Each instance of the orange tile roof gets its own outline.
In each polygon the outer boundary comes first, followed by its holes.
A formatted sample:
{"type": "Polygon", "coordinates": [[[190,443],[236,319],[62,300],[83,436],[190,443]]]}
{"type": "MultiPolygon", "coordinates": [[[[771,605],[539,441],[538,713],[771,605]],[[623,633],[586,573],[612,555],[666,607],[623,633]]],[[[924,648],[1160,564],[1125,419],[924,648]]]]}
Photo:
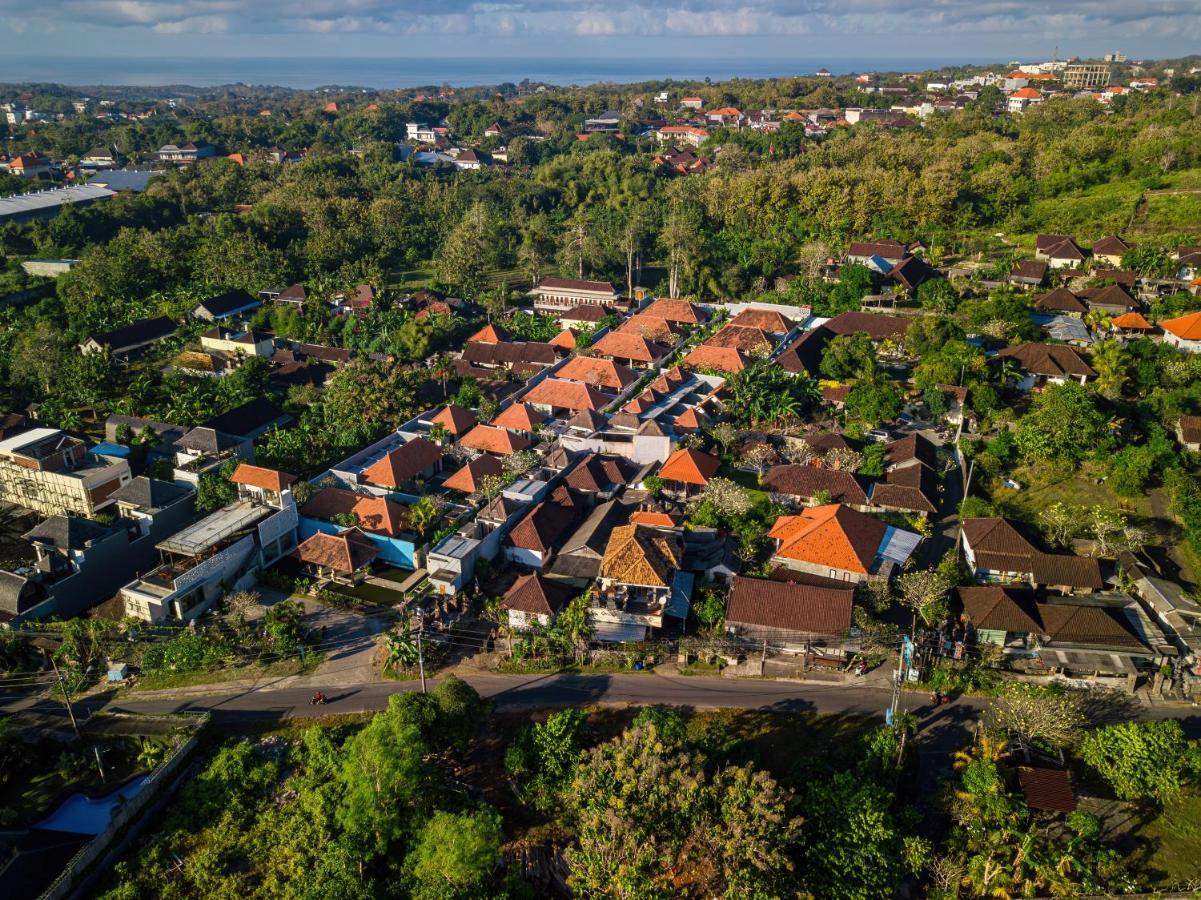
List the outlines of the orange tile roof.
{"type": "Polygon", "coordinates": [[[656,474],[663,479],[694,485],[705,485],[720,467],[720,460],[708,454],[692,449],[679,449],[671,455],[656,474]]]}
{"type": "Polygon", "coordinates": [[[409,529],[409,516],[407,507],[384,497],[328,486],[315,493],[301,508],[301,515],[331,522],[334,516],[341,514],[353,514],[358,518],[360,527],[367,531],[395,537],[409,529]]]}
{"type": "Polygon", "coordinates": [[[658,527],[676,527],[679,523],[678,518],[663,512],[641,511],[637,511],[630,516],[630,524],[658,527]]]}
{"type": "Polygon", "coordinates": [[[486,425],[479,425],[463,437],[460,442],[465,447],[499,455],[507,455],[530,448],[530,441],[523,435],[514,433],[507,430],[486,425]]]}
{"type": "Polygon", "coordinates": [[[748,353],[763,352],[770,352],[775,346],[775,341],[763,329],[732,324],[728,324],[707,340],[705,345],[720,347],[733,347],[748,353]]]}
{"type": "Polygon", "coordinates": [[[781,542],[775,556],[806,562],[814,565],[863,574],[870,574],[886,529],[885,523],[840,504],[830,504],[803,510],[800,515],[779,517],[768,536],[781,542]]]}
{"type": "Polygon", "coordinates": [[[675,429],[680,430],[696,431],[701,429],[708,423],[708,417],[695,407],[689,407],[675,419],[673,425],[675,429]]]}
{"type": "Polygon", "coordinates": [[[578,343],[577,336],[577,332],[569,328],[566,328],[548,342],[550,345],[563,348],[567,350],[571,350],[575,349],[578,343]]]}
{"type": "Polygon", "coordinates": [[[698,324],[705,318],[696,307],[687,300],[666,297],[656,299],[643,311],[641,315],[655,316],[673,322],[684,324],[698,324]]]}
{"type": "Polygon", "coordinates": [[[554,378],[548,378],[535,385],[522,399],[533,404],[573,410],[601,410],[612,402],[612,398],[602,393],[590,384],[554,378]]]}
{"type": "Polygon", "coordinates": [[[536,427],[546,421],[547,417],[528,404],[519,402],[513,404],[508,407],[492,420],[491,424],[497,427],[528,432],[532,432],[536,427]]]}
{"type": "Polygon", "coordinates": [[[664,318],[643,313],[631,317],[621,324],[616,330],[621,333],[631,333],[643,336],[647,339],[670,345],[676,341],[676,335],[668,321],[664,318]]]}
{"type": "Polygon", "coordinates": [[[592,346],[598,355],[649,363],[668,355],[668,348],[639,335],[626,332],[610,332],[592,346]]]}
{"type": "Polygon", "coordinates": [[[1029,87],[1025,87],[1013,92],[1009,97],[1021,99],[1036,99],[1041,98],[1042,94],[1036,89],[1029,87]]]}
{"type": "Polygon", "coordinates": [[[1126,328],[1144,330],[1148,330],[1153,327],[1140,313],[1131,311],[1118,316],[1111,320],[1111,325],[1121,328],[1126,328]]]}
{"type": "Polygon", "coordinates": [[[473,334],[467,339],[467,343],[501,343],[509,340],[509,335],[502,327],[489,323],[473,334]]]}
{"type": "Polygon", "coordinates": [[[795,324],[776,310],[749,308],[741,312],[730,321],[731,325],[755,328],[771,333],[788,333],[795,324]]]}
{"type": "Polygon", "coordinates": [[[455,436],[464,433],[478,423],[475,413],[469,409],[454,404],[450,404],[445,407],[431,419],[431,423],[438,423],[443,425],[448,433],[455,436]]]}
{"type": "Polygon", "coordinates": [[[445,488],[458,491],[465,494],[473,494],[481,489],[483,478],[490,475],[499,477],[503,472],[503,465],[495,456],[484,454],[469,462],[449,477],[443,484],[445,488]]]}
{"type": "Polygon", "coordinates": [[[683,366],[699,369],[714,369],[732,373],[736,373],[748,368],[750,361],[749,357],[741,350],[735,347],[722,347],[706,344],[702,344],[693,349],[681,362],[683,366]]]}
{"type": "Polygon", "coordinates": [[[634,383],[638,376],[628,367],[605,358],[577,356],[565,363],[555,374],[557,378],[593,385],[597,385],[619,391],[634,383]]]}
{"type": "Polygon", "coordinates": [[[1167,320],[1161,321],[1160,326],[1182,340],[1201,341],[1201,312],[1195,312],[1184,316],[1167,320]]]}
{"type": "Polygon", "coordinates": [[[423,437],[416,437],[390,451],[378,461],[363,470],[362,477],[369,483],[386,487],[397,487],[412,479],[421,472],[435,466],[441,458],[441,448],[436,444],[423,437]]]}
{"type": "Polygon", "coordinates": [[[252,465],[245,463],[240,463],[229,478],[232,483],[253,486],[272,491],[280,492],[298,480],[295,476],[272,469],[252,465]]]}

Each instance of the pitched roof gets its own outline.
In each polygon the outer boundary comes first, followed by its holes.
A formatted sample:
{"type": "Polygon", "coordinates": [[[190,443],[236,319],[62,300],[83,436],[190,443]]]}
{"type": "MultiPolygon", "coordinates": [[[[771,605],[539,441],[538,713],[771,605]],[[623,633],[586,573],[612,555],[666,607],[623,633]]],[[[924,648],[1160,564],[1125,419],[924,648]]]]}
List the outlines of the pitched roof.
{"type": "Polygon", "coordinates": [[[178,326],[173,320],[165,316],[141,320],[125,327],[93,335],[91,339],[101,346],[119,350],[163,338],[175,332],[178,326]]]}
{"type": "Polygon", "coordinates": [[[751,360],[743,351],[735,347],[721,347],[708,344],[701,344],[696,347],[681,360],[680,365],[688,368],[699,369],[712,369],[732,373],[737,373],[749,367],[751,360]]]}
{"type": "Polygon", "coordinates": [[[135,505],[144,509],[161,509],[192,493],[192,489],[143,475],[132,479],[110,495],[111,499],[135,505]]]}
{"type": "Polygon", "coordinates": [[[395,488],[411,480],[420,473],[435,466],[441,458],[442,451],[438,445],[423,437],[416,437],[391,450],[382,458],[362,471],[362,477],[370,483],[382,486],[395,488]]]}
{"type": "Polygon", "coordinates": [[[795,323],[775,310],[755,308],[746,308],[739,313],[731,320],[730,325],[756,328],[769,333],[783,334],[788,332],[794,327],[795,323]]]}
{"type": "Polygon", "coordinates": [[[378,556],[380,551],[376,544],[357,528],[351,528],[334,536],[319,531],[301,543],[292,553],[294,557],[307,564],[330,568],[339,573],[349,575],[368,565],[378,556]]]}
{"type": "Polygon", "coordinates": [[[1075,556],[1071,554],[1045,554],[1039,553],[1031,560],[1030,569],[1034,583],[1041,585],[1064,586],[1100,590],[1104,585],[1099,562],[1096,558],[1075,556]]]}
{"type": "Polygon", "coordinates": [[[507,534],[507,541],[516,548],[545,553],[560,545],[570,533],[570,528],[576,517],[577,511],[576,504],[567,488],[560,486],[548,499],[535,505],[507,534]]]}
{"type": "Polygon", "coordinates": [[[870,497],[872,505],[892,509],[930,513],[937,512],[938,479],[932,468],[923,464],[916,465],[903,465],[888,472],[884,480],[872,486],[870,497]]]}
{"type": "Polygon", "coordinates": [[[1118,328],[1141,330],[1151,330],[1154,326],[1143,316],[1140,313],[1132,311],[1114,317],[1111,321],[1111,325],[1118,328]]]}
{"type": "Polygon", "coordinates": [[[1077,803],[1070,774],[1064,770],[1030,767],[1018,767],[1018,780],[1025,797],[1026,804],[1029,808],[1053,812],[1071,813],[1076,809],[1077,803]]]}
{"type": "Polygon", "coordinates": [[[788,372],[795,374],[805,373],[810,374],[818,374],[824,347],[835,334],[823,325],[803,333],[776,357],[775,364],[788,372]]]}
{"type": "Polygon", "coordinates": [[[1033,591],[996,586],[963,586],[955,589],[966,615],[976,629],[1032,634],[1041,633],[1042,626],[1038,616],[1033,591]]]}
{"type": "Polygon", "coordinates": [[[278,492],[282,491],[299,479],[295,476],[273,469],[251,465],[246,463],[240,463],[231,475],[229,480],[233,483],[258,487],[267,490],[278,492]]]}
{"type": "Polygon", "coordinates": [[[899,466],[914,460],[926,466],[933,468],[937,467],[937,449],[931,441],[920,434],[914,432],[904,437],[890,442],[885,447],[885,462],[887,466],[899,466]]]}
{"type": "Polygon", "coordinates": [[[1092,246],[1092,251],[1094,255],[1121,256],[1131,249],[1134,245],[1115,235],[1103,237],[1094,242],[1092,246]]]}
{"type": "Polygon", "coordinates": [[[769,353],[774,349],[776,342],[767,332],[759,328],[729,323],[704,342],[707,346],[739,349],[749,354],[760,353],[769,353]]]}
{"type": "Polygon", "coordinates": [[[550,365],[558,361],[559,357],[555,347],[545,342],[509,342],[491,343],[473,342],[466,345],[460,358],[474,365],[495,366],[506,366],[534,369],[550,365]]]}
{"type": "Polygon", "coordinates": [[[571,428],[587,431],[590,433],[604,429],[609,423],[605,416],[593,410],[587,409],[582,409],[575,412],[569,419],[567,424],[571,428]]]}
{"type": "Polygon", "coordinates": [[[1043,624],[1042,632],[1053,642],[1103,647],[1120,647],[1132,649],[1142,649],[1145,645],[1131,631],[1120,611],[1100,606],[1043,603],[1038,605],[1039,616],[1043,624]]]}
{"type": "Polygon", "coordinates": [[[263,397],[258,397],[220,415],[211,418],[204,423],[209,428],[237,437],[249,435],[283,419],[291,420],[291,417],[271,401],[263,397]]]}
{"type": "Polygon", "coordinates": [[[707,426],[710,418],[698,407],[690,406],[677,416],[672,424],[673,429],[679,431],[699,431],[707,426]]]}
{"type": "Polygon", "coordinates": [[[566,321],[598,323],[609,314],[610,310],[605,307],[594,304],[579,304],[564,312],[559,315],[560,322],[566,321]]]}
{"type": "Polygon", "coordinates": [[[720,460],[708,454],[692,449],[680,449],[672,453],[656,474],[662,479],[694,485],[704,485],[716,474],[720,467],[720,460]]]}
{"type": "Polygon", "coordinates": [[[1196,443],[1201,442],[1201,416],[1191,415],[1180,416],[1179,423],[1179,427],[1181,435],[1184,441],[1188,443],[1196,443]]]}
{"type": "Polygon", "coordinates": [[[509,341],[510,338],[508,333],[503,327],[489,323],[470,336],[467,340],[467,343],[477,342],[494,344],[509,341]]]}
{"type": "Polygon", "coordinates": [[[881,239],[873,241],[852,242],[848,250],[848,256],[863,257],[879,256],[884,259],[893,260],[902,258],[905,253],[905,244],[892,239],[881,239]]]}
{"type": "Polygon", "coordinates": [[[1201,341],[1201,312],[1194,312],[1181,317],[1160,321],[1159,323],[1162,328],[1182,340],[1201,341]]]}
{"type": "Polygon", "coordinates": [[[556,378],[580,382],[591,385],[597,385],[619,391],[634,383],[638,377],[633,370],[610,359],[582,356],[575,356],[554,372],[556,378]]]}
{"type": "Polygon", "coordinates": [[[881,314],[848,311],[841,313],[824,323],[824,328],[836,335],[847,335],[864,332],[875,342],[888,338],[896,340],[903,339],[908,330],[910,323],[909,319],[881,314]]]}
{"type": "Polygon", "coordinates": [[[650,363],[667,355],[669,348],[636,334],[625,332],[609,332],[593,345],[592,349],[600,355],[632,360],[645,363],[650,363]]]}
{"type": "Polygon", "coordinates": [[[616,332],[637,334],[646,338],[669,346],[675,343],[677,336],[668,321],[662,318],[643,313],[635,315],[627,319],[616,328],[616,332]]]}
{"type": "Polygon", "coordinates": [[[1079,313],[1087,312],[1087,306],[1075,294],[1064,287],[1058,287],[1051,291],[1036,295],[1034,299],[1035,308],[1060,312],[1079,313]]]}
{"type": "Polygon", "coordinates": [[[680,516],[674,516],[669,513],[645,510],[640,510],[633,513],[629,518],[630,524],[640,524],[652,527],[671,528],[677,527],[680,523],[680,516]]]}
{"type": "Polygon", "coordinates": [[[512,404],[496,416],[490,424],[497,427],[528,432],[533,432],[535,428],[547,420],[547,417],[528,403],[518,402],[512,404]]]}
{"type": "Polygon", "coordinates": [[[591,453],[575,467],[565,480],[566,484],[574,490],[581,493],[594,493],[606,491],[618,486],[627,484],[636,472],[636,466],[620,457],[604,456],[597,453],[591,453]]]}
{"type": "Polygon", "coordinates": [[[333,487],[326,487],[314,494],[300,509],[301,515],[330,522],[336,516],[342,514],[352,514],[358,519],[359,527],[366,531],[396,537],[411,529],[408,508],[401,504],[381,496],[333,487]]]}
{"type": "Polygon", "coordinates": [[[537,287],[543,288],[600,292],[611,294],[617,293],[611,283],[606,281],[594,281],[562,278],[554,276],[548,276],[541,279],[537,287]]]}
{"type": "Polygon", "coordinates": [[[457,436],[464,433],[476,425],[478,421],[476,415],[472,410],[453,404],[448,404],[430,420],[432,424],[441,424],[451,436],[457,436]]]}
{"type": "Polygon", "coordinates": [[[1089,367],[1074,349],[1066,345],[1042,343],[1029,343],[1005,348],[997,354],[997,358],[1009,358],[1015,360],[1023,369],[1032,374],[1048,377],[1081,376],[1088,378],[1096,378],[1096,372],[1089,367]]]}
{"type": "Polygon", "coordinates": [[[523,435],[488,425],[479,425],[466,434],[459,443],[465,447],[499,455],[508,455],[531,447],[530,440],[523,435]]]}
{"type": "Polygon", "coordinates": [[[482,479],[486,476],[499,476],[504,472],[503,465],[496,457],[489,454],[483,454],[470,461],[443,482],[443,487],[466,494],[474,494],[482,488],[482,479]]]}
{"type": "Polygon", "coordinates": [[[578,344],[578,337],[577,332],[569,328],[565,328],[558,334],[548,342],[552,346],[561,348],[569,351],[575,349],[578,344]]]}
{"type": "Polygon", "coordinates": [[[1039,260],[1021,260],[1016,263],[1010,273],[1010,277],[1040,282],[1045,278],[1049,267],[1047,263],[1039,260]]]}
{"type": "Polygon", "coordinates": [[[1040,553],[1029,541],[1018,532],[1008,520],[998,517],[965,518],[962,523],[963,535],[975,553],[984,552],[1028,559],[1040,553]]]}
{"type": "Polygon", "coordinates": [[[602,393],[590,384],[554,378],[546,378],[533,387],[523,398],[527,402],[534,404],[574,410],[600,410],[612,402],[612,398],[602,393]]]}
{"type": "Polygon", "coordinates": [[[48,517],[22,536],[27,540],[35,540],[41,543],[50,544],[60,551],[83,550],[88,542],[105,537],[113,533],[113,529],[98,522],[72,515],[56,515],[48,517]]]}
{"type": "Polygon", "coordinates": [[[515,610],[538,615],[554,616],[571,596],[573,592],[571,588],[561,582],[548,580],[537,572],[519,577],[500,601],[500,609],[515,610]]]}
{"type": "Polygon", "coordinates": [[[820,587],[739,576],[734,575],[727,605],[726,618],[727,624],[764,627],[810,634],[835,635],[844,633],[851,627],[854,590],[820,587]]]}
{"type": "Polygon", "coordinates": [[[790,495],[810,499],[822,491],[830,493],[830,502],[857,505],[867,505],[868,497],[863,487],[851,472],[810,465],[779,465],[769,469],[763,479],[762,488],[770,492],[790,495]]]}
{"type": "Polygon", "coordinates": [[[1136,308],[1139,304],[1126,290],[1122,285],[1116,283],[1105,286],[1096,293],[1088,297],[1089,307],[1108,306],[1118,306],[1130,309],[1136,308]]]}
{"type": "Polygon", "coordinates": [[[776,556],[839,570],[867,574],[872,571],[888,527],[879,520],[838,503],[805,509],[797,516],[780,517],[768,535],[781,541],[776,556]]]}
{"type": "Polygon", "coordinates": [[[707,315],[698,307],[683,299],[665,298],[657,298],[642,311],[644,315],[657,316],[671,322],[691,325],[698,324],[707,319],[707,315]]]}
{"type": "Polygon", "coordinates": [[[602,560],[601,577],[625,584],[669,587],[683,559],[683,546],[678,534],[632,524],[613,528],[602,560]]]}

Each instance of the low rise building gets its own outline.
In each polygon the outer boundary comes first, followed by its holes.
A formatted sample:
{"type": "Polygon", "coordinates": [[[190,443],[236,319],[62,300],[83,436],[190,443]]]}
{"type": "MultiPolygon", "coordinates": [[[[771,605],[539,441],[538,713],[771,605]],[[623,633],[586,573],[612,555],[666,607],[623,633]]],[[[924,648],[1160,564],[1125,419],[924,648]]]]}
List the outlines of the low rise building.
{"type": "Polygon", "coordinates": [[[114,503],[113,494],[132,478],[128,463],[122,456],[104,453],[104,448],[92,450],[80,439],[55,428],[34,428],[0,442],[0,500],[47,515],[73,515],[89,518],[114,503]]]}

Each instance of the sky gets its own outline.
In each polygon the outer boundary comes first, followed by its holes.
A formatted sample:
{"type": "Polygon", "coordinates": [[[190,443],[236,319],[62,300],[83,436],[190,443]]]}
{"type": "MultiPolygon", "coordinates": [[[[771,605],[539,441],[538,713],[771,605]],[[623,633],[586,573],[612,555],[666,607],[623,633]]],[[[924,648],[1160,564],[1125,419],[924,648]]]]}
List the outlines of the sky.
{"type": "Polygon", "coordinates": [[[1134,57],[1169,57],[1201,52],[1201,0],[775,0],[399,0],[0,0],[0,56],[193,57],[399,56],[414,57],[647,57],[793,57],[807,59],[927,59],[999,61],[1048,58],[1057,46],[1061,55],[1096,56],[1115,49],[1134,57]]]}

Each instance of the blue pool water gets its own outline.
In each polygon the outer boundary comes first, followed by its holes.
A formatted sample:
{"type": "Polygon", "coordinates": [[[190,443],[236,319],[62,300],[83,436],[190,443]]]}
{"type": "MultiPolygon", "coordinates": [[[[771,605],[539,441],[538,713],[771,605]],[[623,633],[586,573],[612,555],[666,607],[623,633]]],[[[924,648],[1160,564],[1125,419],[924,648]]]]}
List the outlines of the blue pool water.
{"type": "Polygon", "coordinates": [[[96,798],[77,793],[66,799],[54,813],[34,826],[41,829],[92,835],[100,834],[110,823],[113,811],[121,798],[129,800],[138,794],[147,779],[148,775],[140,775],[109,794],[96,798]]]}

